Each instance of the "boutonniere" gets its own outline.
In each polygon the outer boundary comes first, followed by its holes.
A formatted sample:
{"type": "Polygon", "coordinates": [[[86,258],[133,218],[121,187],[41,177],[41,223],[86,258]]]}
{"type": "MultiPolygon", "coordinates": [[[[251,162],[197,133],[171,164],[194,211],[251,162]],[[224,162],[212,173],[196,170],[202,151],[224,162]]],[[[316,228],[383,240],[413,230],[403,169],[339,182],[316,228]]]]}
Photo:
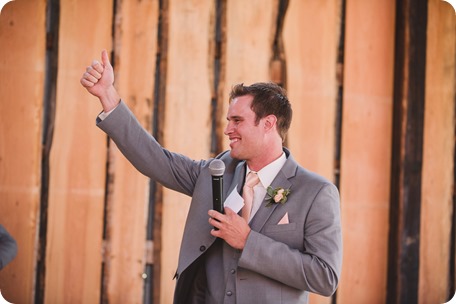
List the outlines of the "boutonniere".
{"type": "Polygon", "coordinates": [[[270,186],[267,189],[267,195],[266,200],[268,201],[266,205],[266,207],[268,207],[274,204],[285,204],[287,200],[287,196],[289,195],[290,191],[290,189],[285,189],[281,187],[278,187],[274,189],[270,186]]]}

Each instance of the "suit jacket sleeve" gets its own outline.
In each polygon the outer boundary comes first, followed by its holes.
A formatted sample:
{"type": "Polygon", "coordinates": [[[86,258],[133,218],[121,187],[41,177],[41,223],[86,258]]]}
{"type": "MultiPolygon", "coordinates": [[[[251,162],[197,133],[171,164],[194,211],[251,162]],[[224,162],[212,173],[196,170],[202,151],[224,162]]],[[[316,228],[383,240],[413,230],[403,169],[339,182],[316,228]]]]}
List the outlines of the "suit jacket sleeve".
{"type": "Polygon", "coordinates": [[[328,296],[332,294],[337,287],[341,269],[342,255],[342,241],[340,225],[340,214],[339,197],[337,189],[334,185],[328,183],[323,185],[313,200],[304,223],[304,246],[303,250],[299,250],[265,235],[260,232],[251,231],[239,261],[239,266],[273,279],[292,287],[328,296]]]}
{"type": "Polygon", "coordinates": [[[0,224],[0,270],[2,269],[16,257],[17,253],[17,243],[4,227],[0,224]]]}
{"type": "Polygon", "coordinates": [[[166,187],[190,196],[193,194],[194,186],[201,170],[201,167],[205,165],[205,161],[195,161],[183,155],[171,152],[165,149],[156,141],[154,137],[143,128],[133,114],[128,108],[122,100],[121,102],[110,115],[103,120],[97,119],[97,126],[107,133],[110,138],[114,141],[121,152],[140,172],[154,180],[159,182],[166,187]]]}

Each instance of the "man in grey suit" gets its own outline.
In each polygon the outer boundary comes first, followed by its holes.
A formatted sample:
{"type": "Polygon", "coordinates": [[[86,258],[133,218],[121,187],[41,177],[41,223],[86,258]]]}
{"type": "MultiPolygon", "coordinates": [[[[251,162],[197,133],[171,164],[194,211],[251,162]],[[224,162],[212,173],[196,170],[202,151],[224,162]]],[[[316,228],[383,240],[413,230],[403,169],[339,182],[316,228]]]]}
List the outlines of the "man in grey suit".
{"type": "Polygon", "coordinates": [[[212,209],[211,175],[209,168],[212,159],[197,161],[165,149],[143,128],[120,98],[114,87],[114,75],[106,51],[102,51],[102,62],[94,61],[81,78],[81,84],[92,94],[100,99],[103,109],[97,120],[97,125],[112,138],[120,150],[139,171],[173,190],[192,196],[192,200],[183,236],[176,275],[177,280],[175,292],[174,303],[308,303],[308,292],[330,296],[337,288],[341,271],[342,253],[339,196],[338,191],[332,183],[300,166],[293,158],[289,150],[283,147],[283,141],[290,125],[292,113],[290,104],[283,90],[278,86],[271,83],[258,83],[247,87],[242,84],[234,86],[231,93],[225,133],[230,141],[230,151],[226,151],[217,156],[225,165],[224,182],[225,212],[220,213],[212,209]]]}

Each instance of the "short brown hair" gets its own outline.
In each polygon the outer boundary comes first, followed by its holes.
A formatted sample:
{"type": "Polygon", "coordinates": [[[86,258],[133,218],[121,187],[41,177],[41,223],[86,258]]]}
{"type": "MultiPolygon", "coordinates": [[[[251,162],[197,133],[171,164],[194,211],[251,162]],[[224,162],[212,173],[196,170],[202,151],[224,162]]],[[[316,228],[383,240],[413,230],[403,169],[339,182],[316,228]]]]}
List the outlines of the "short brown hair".
{"type": "Polygon", "coordinates": [[[258,124],[260,119],[272,114],[277,117],[277,127],[279,134],[284,142],[292,119],[292,112],[291,105],[286,95],[286,91],[275,83],[261,83],[255,83],[249,86],[245,86],[243,83],[237,84],[233,86],[229,95],[230,97],[230,101],[237,97],[248,95],[252,95],[253,99],[251,106],[252,111],[256,114],[256,124],[258,124]]]}

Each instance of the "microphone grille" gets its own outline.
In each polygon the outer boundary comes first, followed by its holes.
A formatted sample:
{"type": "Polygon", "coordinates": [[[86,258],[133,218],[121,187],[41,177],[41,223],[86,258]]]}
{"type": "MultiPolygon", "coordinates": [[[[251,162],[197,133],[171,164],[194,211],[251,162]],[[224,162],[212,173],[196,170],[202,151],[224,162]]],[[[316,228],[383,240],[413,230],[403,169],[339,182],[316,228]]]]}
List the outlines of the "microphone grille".
{"type": "Polygon", "coordinates": [[[224,162],[219,159],[214,159],[209,165],[209,169],[212,176],[221,176],[223,175],[225,170],[225,166],[224,162]]]}

